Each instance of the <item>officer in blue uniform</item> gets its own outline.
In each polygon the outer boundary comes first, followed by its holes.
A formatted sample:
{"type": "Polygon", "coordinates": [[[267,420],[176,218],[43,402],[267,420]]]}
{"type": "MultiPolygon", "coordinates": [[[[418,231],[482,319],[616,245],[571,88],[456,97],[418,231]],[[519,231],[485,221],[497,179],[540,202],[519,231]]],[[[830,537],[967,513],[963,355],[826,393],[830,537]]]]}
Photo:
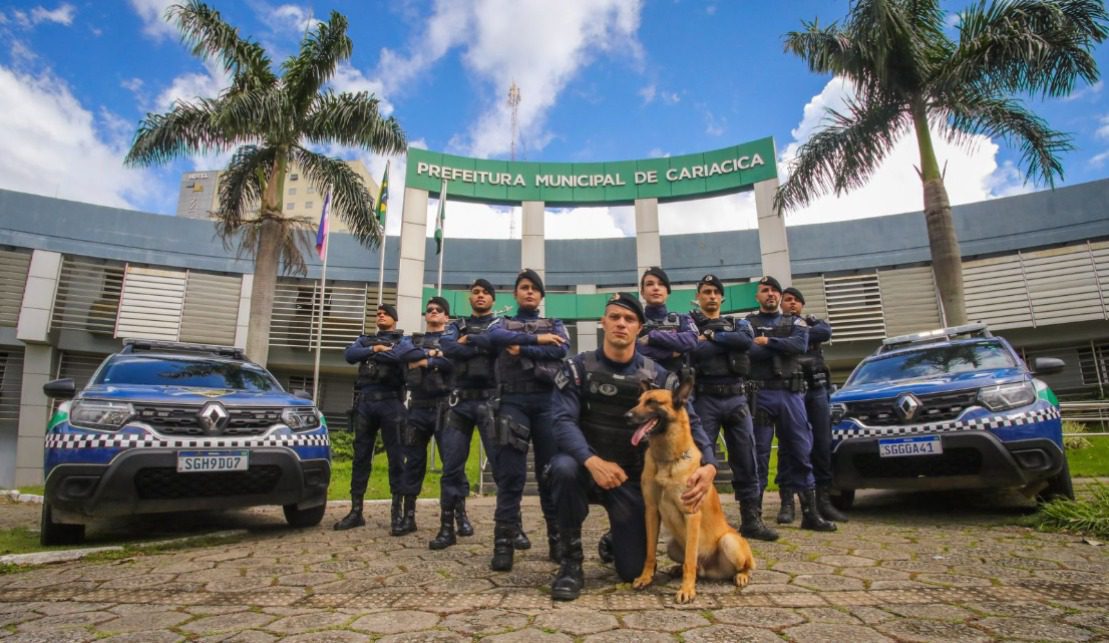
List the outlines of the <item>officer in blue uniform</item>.
{"type": "Polygon", "coordinates": [[[402,520],[392,534],[398,536],[416,531],[415,503],[423,484],[427,466],[428,445],[433,435],[439,443],[450,383],[451,364],[444,356],[440,344],[449,316],[449,304],[443,297],[431,297],[425,309],[426,332],[411,334],[412,350],[402,357],[405,363],[404,376],[409,396],[407,417],[402,434],[402,448],[404,463],[400,490],[403,500],[402,520]]]}
{"type": "MultiPolygon", "coordinates": [[[[812,315],[804,315],[805,298],[797,288],[790,287],[783,291],[781,308],[784,312],[804,319],[809,328],[808,349],[800,359],[807,386],[805,397],[806,412],[812,432],[812,447],[811,458],[816,486],[817,505],[822,516],[832,521],[845,522],[849,519],[832,505],[830,494],[833,478],[831,454],[832,446],[830,403],[830,371],[824,359],[822,344],[831,339],[832,329],[829,323],[812,315]]],[[[793,501],[791,495],[788,499],[788,508],[792,510],[793,501]]],[[[787,507],[787,499],[783,494],[782,506],[787,507]]],[[[781,517],[789,519],[785,522],[792,522],[793,515],[781,517]]]]}
{"type": "Polygon", "coordinates": [[[691,314],[700,333],[697,347],[692,354],[696,376],[696,395],[693,405],[711,442],[715,444],[718,434],[723,430],[735,497],[740,507],[741,533],[748,538],[770,541],[778,539],[778,533],[766,526],[761,519],[761,497],[752,420],[745,392],[745,380],[750,374],[749,350],[753,339],[753,332],[748,320],[720,314],[725,288],[718,277],[709,273],[698,282],[696,299],[700,310],[691,314]]]}
{"type": "Polygon", "coordinates": [[[483,447],[491,463],[495,462],[494,417],[493,403],[496,397],[495,350],[478,347],[472,339],[487,332],[497,319],[492,311],[496,293],[492,284],[481,277],[471,284],[468,298],[472,313],[469,317],[451,322],[441,341],[442,352],[453,364],[453,387],[448,400],[449,409],[439,442],[443,461],[443,472],[440,482],[441,523],[439,532],[428,547],[437,551],[457,543],[455,522],[458,536],[471,536],[474,532],[466,514],[465,503],[470,491],[465,469],[469,454],[474,426],[478,427],[483,447]]]}
{"type": "Polygon", "coordinates": [[[498,489],[495,516],[494,551],[490,567],[495,571],[507,571],[512,568],[517,525],[520,521],[520,506],[527,473],[527,454],[530,442],[535,448],[535,469],[547,531],[550,559],[559,561],[557,520],[545,470],[555,449],[551,425],[550,405],[555,376],[568,350],[569,338],[561,321],[539,317],[539,307],[545,293],[542,280],[534,270],[524,269],[517,276],[513,291],[519,309],[515,316],[503,318],[492,325],[487,333],[472,337],[474,346],[497,351],[496,371],[500,401],[496,419],[495,480],[498,489]]]}
{"type": "MultiPolygon", "coordinates": [[[[553,414],[559,452],[552,460],[549,474],[558,509],[561,550],[560,567],[551,587],[554,600],[575,600],[584,586],[581,528],[592,502],[601,504],[607,512],[611,528],[615,569],[622,580],[629,583],[641,572],[646,554],[645,509],[640,482],[647,440],[631,441],[638,427],[629,426],[624,414],[637,404],[644,384],[675,389],[677,377],[637,351],[636,338],[645,319],[641,304],[632,296],[617,293],[607,302],[601,322],[604,334],[602,347],[567,360],[558,378],[553,401],[553,414]]],[[[682,499],[696,511],[717,473],[712,443],[699,426],[693,426],[693,439],[701,453],[702,465],[691,478],[682,499]]]]}
{"type": "Polygon", "coordinates": [[[781,478],[779,484],[798,496],[802,512],[801,528],[819,531],[834,531],[837,525],[822,518],[816,505],[815,486],[810,457],[812,441],[804,406],[804,381],[798,357],[806,351],[808,343],[808,327],[804,320],[780,311],[782,289],[775,277],[765,276],[758,283],[756,297],[760,310],[747,316],[755,335],[750,351],[752,384],[756,389],[755,431],[756,447],[759,459],[760,497],[767,484],[768,468],[775,423],[779,445],[779,456],[786,464],[786,477],[781,478]]]}
{"type": "Polygon", "coordinates": [[[354,453],[352,465],[351,490],[352,507],[350,512],[333,526],[338,531],[366,525],[363,516],[363,501],[372,466],[373,450],[377,435],[380,429],[387,454],[389,483],[392,494],[391,519],[391,531],[398,531],[402,514],[402,502],[400,492],[403,457],[400,446],[400,433],[405,421],[404,384],[401,357],[411,349],[411,343],[397,327],[397,313],[394,306],[382,303],[378,308],[376,317],[377,333],[373,335],[361,335],[346,349],[345,358],[348,363],[359,364],[356,386],[358,393],[354,418],[354,453]]]}

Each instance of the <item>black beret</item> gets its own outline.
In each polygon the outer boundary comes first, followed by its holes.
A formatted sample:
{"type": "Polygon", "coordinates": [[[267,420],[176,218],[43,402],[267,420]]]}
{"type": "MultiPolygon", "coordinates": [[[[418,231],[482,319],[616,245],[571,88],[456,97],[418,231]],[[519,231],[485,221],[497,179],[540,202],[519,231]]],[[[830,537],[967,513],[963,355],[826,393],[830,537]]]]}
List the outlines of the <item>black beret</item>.
{"type": "Polygon", "coordinates": [[[480,287],[487,291],[491,297],[495,301],[496,293],[495,289],[489,281],[483,278],[476,278],[470,287],[470,291],[475,287],[480,287]]]}
{"type": "Polygon", "coordinates": [[[671,285],[669,277],[663,269],[657,266],[652,266],[646,269],[641,278],[640,287],[642,289],[645,279],[648,275],[652,275],[658,278],[666,288],[668,295],[671,291],[671,285]]]}
{"type": "Polygon", "coordinates": [[[699,292],[702,286],[707,285],[715,286],[722,296],[724,293],[724,287],[720,279],[716,276],[712,274],[707,274],[698,281],[696,290],[699,292]]]}
{"type": "Polygon", "coordinates": [[[525,268],[519,272],[515,280],[514,289],[518,286],[521,280],[526,279],[532,282],[532,283],[540,292],[542,297],[545,297],[545,291],[543,283],[537,272],[529,268],[525,268]]]}
{"type": "Polygon", "coordinates": [[[642,305],[636,296],[634,297],[625,293],[614,293],[609,299],[605,306],[613,305],[622,307],[635,313],[638,319],[641,324],[645,323],[646,319],[642,305]]]}
{"type": "Polygon", "coordinates": [[[386,303],[381,303],[376,310],[383,310],[395,321],[393,322],[399,321],[397,311],[394,305],[386,303]]]}
{"type": "Polygon", "coordinates": [[[784,295],[791,295],[798,301],[803,305],[806,303],[803,294],[797,288],[793,287],[788,287],[782,291],[784,295]]]}
{"type": "Polygon", "coordinates": [[[434,304],[440,306],[445,314],[449,316],[450,312],[450,308],[449,303],[444,297],[436,296],[429,299],[428,302],[429,305],[434,304]]]}
{"type": "Polygon", "coordinates": [[[771,276],[768,275],[761,278],[758,283],[760,285],[767,285],[776,290],[780,293],[782,292],[782,288],[778,280],[771,276]]]}

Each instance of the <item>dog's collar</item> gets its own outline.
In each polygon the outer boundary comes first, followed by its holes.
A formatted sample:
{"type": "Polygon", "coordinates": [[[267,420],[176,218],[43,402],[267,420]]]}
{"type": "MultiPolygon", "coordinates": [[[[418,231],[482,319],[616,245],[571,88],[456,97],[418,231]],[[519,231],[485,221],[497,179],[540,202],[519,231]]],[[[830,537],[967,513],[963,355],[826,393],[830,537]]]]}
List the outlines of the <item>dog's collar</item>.
{"type": "Polygon", "coordinates": [[[656,460],[656,462],[663,463],[669,463],[676,462],[680,460],[688,460],[692,458],[694,453],[693,449],[689,448],[684,452],[676,458],[671,460],[656,460]]]}

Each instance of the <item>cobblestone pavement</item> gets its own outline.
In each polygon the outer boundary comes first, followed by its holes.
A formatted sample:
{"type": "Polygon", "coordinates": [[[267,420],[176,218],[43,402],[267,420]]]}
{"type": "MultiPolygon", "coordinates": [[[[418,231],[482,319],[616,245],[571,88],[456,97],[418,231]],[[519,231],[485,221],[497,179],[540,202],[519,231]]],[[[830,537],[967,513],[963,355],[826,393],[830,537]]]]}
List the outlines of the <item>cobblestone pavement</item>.
{"type": "MultiPolygon", "coordinates": [[[[554,604],[546,591],[555,566],[548,561],[536,500],[525,499],[526,525],[536,547],[519,553],[510,573],[489,572],[492,498],[473,499],[469,506],[478,534],[443,552],[426,549],[437,525],[437,505],[421,502],[418,507],[419,533],[395,539],[387,534],[386,505],[373,504],[367,528],[335,533],[330,527],[347,509],[333,505],[320,528],[296,530],[281,527],[280,511],[265,510],[261,527],[241,541],[110,560],[74,562],[0,575],[0,636],[13,641],[273,641],[579,641],[594,642],[645,641],[984,641],[1002,639],[1070,641],[1109,640],[1109,552],[1070,535],[1038,533],[1012,524],[1018,512],[989,506],[964,507],[957,496],[926,497],[890,495],[864,498],[850,521],[833,534],[816,534],[785,526],[777,543],[752,542],[759,568],[744,591],[719,581],[700,581],[696,601],[681,607],[673,601],[677,580],[660,573],[653,588],[637,593],[596,559],[595,542],[605,527],[602,511],[594,511],[586,525],[587,591],[577,602],[554,604]]],[[[767,498],[767,516],[777,510],[767,498]]],[[[726,508],[735,523],[735,504],[726,508]]]]}

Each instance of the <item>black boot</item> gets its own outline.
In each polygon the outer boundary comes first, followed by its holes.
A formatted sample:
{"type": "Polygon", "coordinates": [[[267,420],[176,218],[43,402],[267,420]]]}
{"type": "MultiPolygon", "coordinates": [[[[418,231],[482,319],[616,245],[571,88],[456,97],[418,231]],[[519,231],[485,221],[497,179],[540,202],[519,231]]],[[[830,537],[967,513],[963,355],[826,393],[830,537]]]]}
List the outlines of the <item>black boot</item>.
{"type": "Polygon", "coordinates": [[[613,540],[611,531],[606,531],[598,541],[598,555],[602,563],[609,564],[613,563],[615,559],[613,551],[613,540]]]}
{"type": "Polygon", "coordinates": [[[548,520],[546,524],[547,528],[547,536],[549,551],[548,557],[551,562],[558,563],[562,561],[562,555],[561,550],[562,544],[559,535],[559,528],[557,522],[548,520]]]}
{"type": "Polygon", "coordinates": [[[402,496],[398,494],[393,494],[390,513],[390,535],[397,536],[403,535],[402,526],[403,508],[402,504],[403,500],[402,496]]]}
{"type": "Polygon", "coordinates": [[[779,538],[779,534],[763,522],[761,514],[761,498],[740,502],[741,527],[740,534],[747,538],[768,541],[775,541],[779,538]]]}
{"type": "Polygon", "coordinates": [[[795,519],[795,507],[793,498],[794,494],[789,489],[780,488],[779,493],[781,504],[780,509],[776,517],[777,524],[791,524],[795,519]]]}
{"type": "Polygon", "coordinates": [[[826,486],[817,486],[816,493],[817,506],[822,517],[832,521],[841,522],[848,522],[848,517],[833,506],[831,500],[830,489],[826,486]]]}
{"type": "Polygon", "coordinates": [[[363,501],[362,497],[352,497],[352,504],[350,512],[333,526],[334,530],[347,530],[356,527],[360,527],[365,525],[365,520],[363,516],[363,501]]]}
{"type": "Polygon", "coordinates": [[[416,495],[405,495],[403,498],[403,508],[397,532],[392,535],[401,535],[411,533],[417,531],[417,526],[415,520],[415,511],[416,495]]]}
{"type": "Polygon", "coordinates": [[[824,519],[821,515],[817,505],[815,489],[812,488],[798,491],[797,496],[800,504],[802,516],[801,524],[801,528],[811,530],[825,532],[837,531],[837,525],[824,519]]]}
{"type": "Polygon", "coordinates": [[[490,566],[493,571],[508,571],[512,570],[514,553],[513,540],[518,530],[517,524],[511,523],[497,522],[494,531],[494,551],[490,566]]]}
{"type": "Polygon", "coordinates": [[[559,534],[559,548],[561,552],[560,567],[551,586],[551,595],[554,600],[569,601],[577,599],[584,587],[584,575],[582,567],[583,554],[580,528],[574,530],[562,529],[559,534]]]}
{"type": "Polygon", "coordinates": [[[429,549],[434,550],[441,550],[457,543],[456,539],[454,526],[455,512],[450,509],[443,509],[441,512],[441,524],[439,532],[434,539],[429,542],[429,549]]]}
{"type": "Polygon", "coordinates": [[[466,511],[466,501],[465,497],[460,497],[457,502],[454,509],[454,514],[457,521],[457,535],[464,537],[472,536],[474,533],[474,529],[468,518],[466,511]]]}
{"type": "Polygon", "coordinates": [[[532,544],[523,529],[521,521],[516,524],[516,534],[514,535],[513,544],[515,550],[527,550],[531,548],[532,544]]]}

